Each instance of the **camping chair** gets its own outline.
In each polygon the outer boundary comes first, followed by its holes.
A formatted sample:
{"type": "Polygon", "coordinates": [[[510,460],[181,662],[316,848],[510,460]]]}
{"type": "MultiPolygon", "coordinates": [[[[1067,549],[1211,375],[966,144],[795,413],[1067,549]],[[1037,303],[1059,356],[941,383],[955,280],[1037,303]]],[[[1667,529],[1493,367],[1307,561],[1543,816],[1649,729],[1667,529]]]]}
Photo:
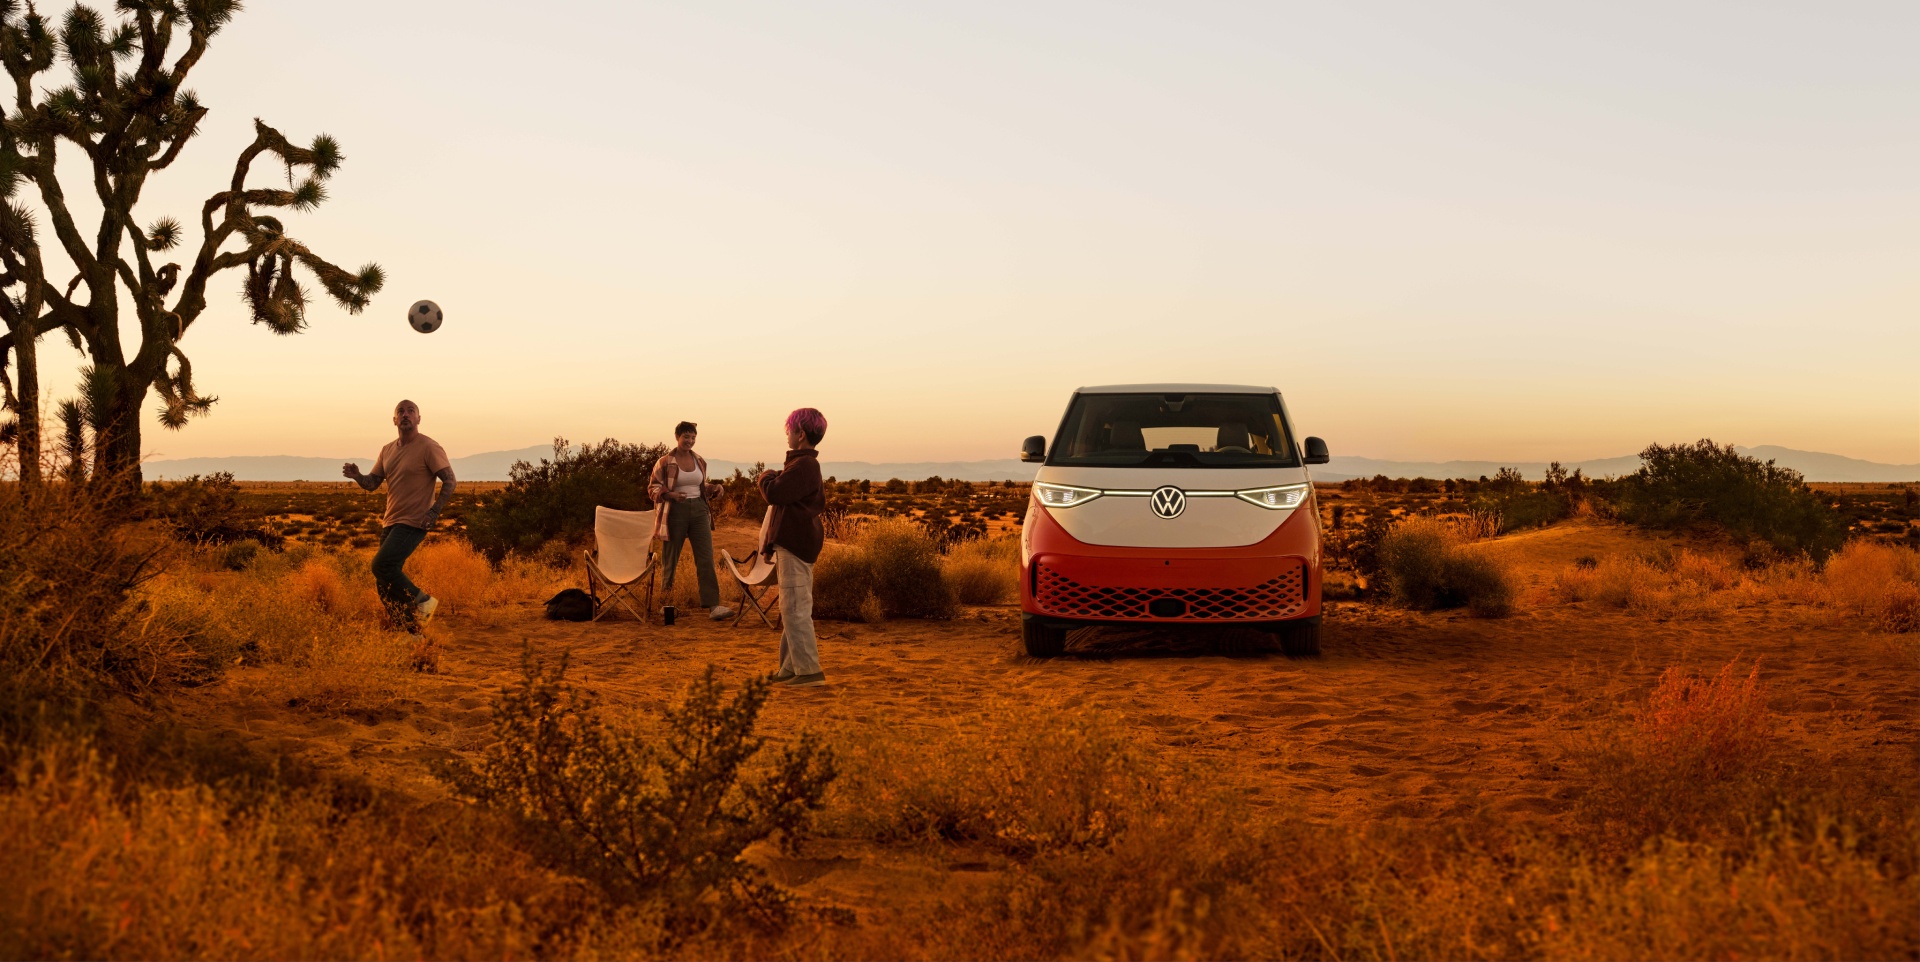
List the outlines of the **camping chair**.
{"type": "Polygon", "coordinates": [[[583,552],[588,575],[588,589],[594,600],[593,620],[597,621],[617,602],[645,622],[652,607],[658,558],[652,551],[655,513],[651,511],[628,511],[596,506],[595,525],[595,550],[583,552]],[[632,603],[639,600],[632,591],[645,581],[645,603],[636,611],[632,603]],[[600,591],[604,586],[608,594],[602,600],[600,591]]]}
{"type": "MultiPolygon", "coordinates": [[[[743,573],[739,564],[726,549],[722,549],[721,555],[741,593],[743,608],[750,608],[758,613],[766,627],[777,628],[778,609],[772,609],[773,617],[769,617],[770,605],[769,596],[777,596],[778,589],[775,566],[758,550],[746,556],[751,563],[750,570],[743,573]],[[761,589],[757,596],[754,592],[755,588],[761,589]]],[[[733,626],[737,628],[744,619],[744,611],[734,617],[733,626]]]]}

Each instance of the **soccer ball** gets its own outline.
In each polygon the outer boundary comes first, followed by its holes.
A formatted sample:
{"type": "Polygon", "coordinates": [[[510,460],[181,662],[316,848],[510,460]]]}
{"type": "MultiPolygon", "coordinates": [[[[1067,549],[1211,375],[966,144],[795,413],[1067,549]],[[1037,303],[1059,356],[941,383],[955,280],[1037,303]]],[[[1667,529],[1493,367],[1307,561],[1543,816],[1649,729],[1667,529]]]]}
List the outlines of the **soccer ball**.
{"type": "Polygon", "coordinates": [[[408,322],[417,331],[424,334],[436,331],[443,321],[443,312],[436,303],[430,300],[422,300],[413,304],[408,313],[408,322]]]}

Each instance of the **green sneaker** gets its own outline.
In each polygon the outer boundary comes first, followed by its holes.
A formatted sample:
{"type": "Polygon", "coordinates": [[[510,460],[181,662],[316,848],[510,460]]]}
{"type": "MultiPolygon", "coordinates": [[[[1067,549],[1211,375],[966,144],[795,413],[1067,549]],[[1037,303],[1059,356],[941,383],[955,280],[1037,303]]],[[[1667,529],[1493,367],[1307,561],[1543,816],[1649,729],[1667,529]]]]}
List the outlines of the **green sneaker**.
{"type": "Polygon", "coordinates": [[[763,678],[767,681],[776,684],[785,682],[796,676],[791,669],[782,668],[774,672],[766,674],[763,678]]]}
{"type": "Polygon", "coordinates": [[[794,688],[823,686],[827,684],[824,672],[802,675],[795,675],[786,680],[779,682],[782,687],[794,688]]]}

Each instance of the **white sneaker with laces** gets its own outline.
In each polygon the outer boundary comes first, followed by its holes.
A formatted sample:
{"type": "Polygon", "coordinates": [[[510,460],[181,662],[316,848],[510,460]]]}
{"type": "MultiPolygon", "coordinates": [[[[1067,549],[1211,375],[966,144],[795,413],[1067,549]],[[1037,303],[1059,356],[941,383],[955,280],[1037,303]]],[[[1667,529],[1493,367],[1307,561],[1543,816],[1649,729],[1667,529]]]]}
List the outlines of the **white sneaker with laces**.
{"type": "Polygon", "coordinates": [[[417,616],[419,621],[424,622],[431,620],[439,604],[437,598],[429,596],[417,605],[417,616]]]}
{"type": "Polygon", "coordinates": [[[711,620],[720,621],[733,617],[734,613],[733,609],[723,605],[718,605],[711,609],[709,616],[711,620]]]}

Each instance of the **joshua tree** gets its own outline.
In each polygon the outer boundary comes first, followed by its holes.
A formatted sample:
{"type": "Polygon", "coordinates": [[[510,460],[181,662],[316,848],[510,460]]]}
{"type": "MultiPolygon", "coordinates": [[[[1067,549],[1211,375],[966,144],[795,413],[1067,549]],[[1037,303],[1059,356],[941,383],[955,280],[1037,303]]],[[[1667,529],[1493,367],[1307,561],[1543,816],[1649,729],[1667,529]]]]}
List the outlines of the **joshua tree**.
{"type": "Polygon", "coordinates": [[[18,381],[4,380],[5,401],[14,412],[23,479],[36,469],[42,443],[34,340],[58,328],[89,358],[94,477],[139,481],[140,409],[150,389],[160,395],[159,421],[174,430],[216,401],[199,393],[179,342],[205,309],[208,282],[218,272],[242,266],[252,319],[278,334],[295,334],[306,327],[307,292],[295,276],[296,264],[312,275],[339,305],[357,314],[384,283],[378,265],[343,271],[289,236],[272,209],[312,210],[326,199],[325,182],[342,160],[338,143],[323,134],[303,148],[257,119],[254,140],[239,154],[229,186],[208,198],[201,210],[198,247],[188,265],[155,262],[188,238],[180,221],[162,216],[142,230],[134,214],[148,177],[173,165],[208,111],[183,84],[215,33],[241,8],[238,0],[117,0],[118,26],[84,4],[69,9],[56,30],[31,2],[0,0],[0,57],[15,85],[0,131],[0,310],[8,329],[0,339],[0,380],[10,351],[18,381]],[[82,153],[102,215],[90,239],[74,219],[58,175],[55,152],[64,143],[82,153]],[[44,262],[37,217],[42,213],[51,224],[56,256],[71,264],[73,275],[62,284],[48,278],[65,265],[44,262]],[[265,154],[285,169],[286,187],[249,187],[251,168],[265,154]],[[71,84],[47,92],[35,80],[58,64],[66,66],[71,84]],[[122,313],[137,321],[137,340],[123,342],[122,313]]]}

